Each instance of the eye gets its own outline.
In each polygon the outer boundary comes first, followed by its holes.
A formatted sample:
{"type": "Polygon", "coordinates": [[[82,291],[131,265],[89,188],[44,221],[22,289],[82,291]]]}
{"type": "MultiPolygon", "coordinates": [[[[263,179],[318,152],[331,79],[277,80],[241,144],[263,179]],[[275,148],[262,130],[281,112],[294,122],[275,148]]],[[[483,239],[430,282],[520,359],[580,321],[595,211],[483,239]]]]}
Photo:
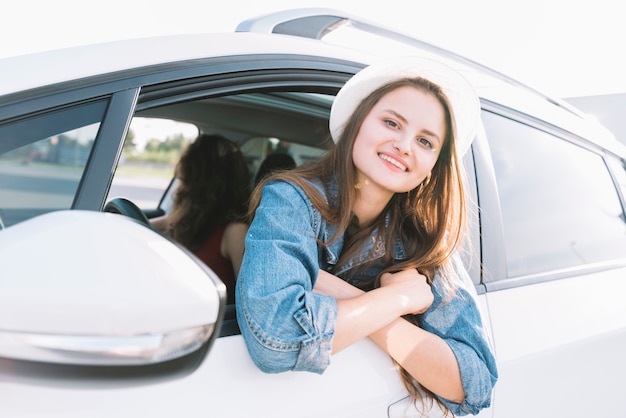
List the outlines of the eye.
{"type": "Polygon", "coordinates": [[[393,120],[389,119],[385,119],[384,122],[386,125],[390,127],[395,129],[399,128],[399,124],[393,120]]]}
{"type": "Polygon", "coordinates": [[[417,140],[420,145],[428,149],[433,150],[434,150],[432,142],[426,138],[422,137],[417,138],[417,140]]]}

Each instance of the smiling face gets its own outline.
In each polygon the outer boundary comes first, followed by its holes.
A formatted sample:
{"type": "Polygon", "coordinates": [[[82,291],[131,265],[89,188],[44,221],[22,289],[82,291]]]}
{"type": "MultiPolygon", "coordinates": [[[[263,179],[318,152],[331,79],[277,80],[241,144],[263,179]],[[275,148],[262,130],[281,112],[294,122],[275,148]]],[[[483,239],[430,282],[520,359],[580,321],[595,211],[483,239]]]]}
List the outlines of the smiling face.
{"type": "Polygon", "coordinates": [[[382,97],[372,108],[363,121],[354,142],[352,157],[356,168],[358,181],[362,186],[362,193],[375,193],[388,200],[395,193],[407,192],[415,188],[428,176],[435,164],[446,137],[445,111],[442,105],[433,94],[410,86],[402,86],[391,91],[382,97]]]}

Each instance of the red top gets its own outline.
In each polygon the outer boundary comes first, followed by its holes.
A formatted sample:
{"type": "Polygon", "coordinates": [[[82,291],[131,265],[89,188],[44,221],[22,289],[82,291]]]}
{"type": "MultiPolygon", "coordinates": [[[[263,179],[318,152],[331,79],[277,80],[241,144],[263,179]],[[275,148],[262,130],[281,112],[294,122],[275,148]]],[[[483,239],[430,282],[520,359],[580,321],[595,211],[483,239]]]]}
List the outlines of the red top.
{"type": "Polygon", "coordinates": [[[227,299],[230,304],[234,303],[235,276],[231,261],[225,258],[221,253],[221,245],[226,226],[223,226],[214,231],[205,241],[195,253],[195,255],[214,271],[226,286],[227,290],[227,299]]]}

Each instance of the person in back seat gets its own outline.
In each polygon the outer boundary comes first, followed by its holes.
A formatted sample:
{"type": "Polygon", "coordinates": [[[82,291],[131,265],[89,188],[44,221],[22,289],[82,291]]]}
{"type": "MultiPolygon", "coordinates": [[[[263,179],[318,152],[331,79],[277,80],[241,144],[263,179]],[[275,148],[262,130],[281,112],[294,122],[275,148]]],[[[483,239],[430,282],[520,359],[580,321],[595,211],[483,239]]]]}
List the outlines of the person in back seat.
{"type": "Polygon", "coordinates": [[[278,170],[282,170],[289,169],[296,167],[295,161],[291,155],[283,153],[273,153],[265,157],[258,170],[257,174],[255,178],[255,185],[257,184],[267,176],[278,170]]]}
{"type": "Polygon", "coordinates": [[[250,190],[250,176],[244,157],[237,145],[223,136],[201,134],[186,148],[176,166],[175,173],[180,182],[175,192],[172,210],[164,216],[151,220],[153,227],[171,237],[191,251],[217,274],[227,287],[228,303],[234,303],[234,286],[243,255],[244,242],[248,224],[244,221],[250,190]]]}

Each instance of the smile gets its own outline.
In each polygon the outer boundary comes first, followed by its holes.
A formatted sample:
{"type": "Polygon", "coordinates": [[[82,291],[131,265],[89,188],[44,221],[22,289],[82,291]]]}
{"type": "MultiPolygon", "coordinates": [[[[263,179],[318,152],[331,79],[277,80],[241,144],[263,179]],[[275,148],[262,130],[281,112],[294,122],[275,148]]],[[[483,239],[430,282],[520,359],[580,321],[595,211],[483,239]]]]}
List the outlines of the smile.
{"type": "Polygon", "coordinates": [[[378,154],[380,158],[386,161],[403,171],[407,171],[408,168],[403,164],[397,160],[392,158],[387,155],[383,154],[378,154]]]}

